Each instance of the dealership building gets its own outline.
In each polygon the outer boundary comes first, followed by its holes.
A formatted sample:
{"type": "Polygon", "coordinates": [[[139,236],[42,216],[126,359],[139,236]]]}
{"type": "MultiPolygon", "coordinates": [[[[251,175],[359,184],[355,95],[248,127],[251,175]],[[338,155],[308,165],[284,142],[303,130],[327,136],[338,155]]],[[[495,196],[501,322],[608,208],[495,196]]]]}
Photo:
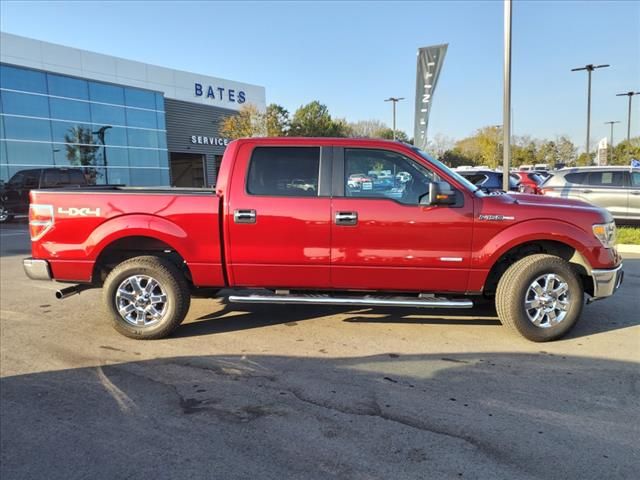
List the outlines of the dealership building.
{"type": "Polygon", "coordinates": [[[220,161],[229,139],[223,137],[220,131],[222,121],[250,103],[263,112],[265,108],[265,89],[260,86],[161,67],[0,32],[0,179],[6,181],[19,170],[54,166],[80,168],[96,182],[137,186],[165,185],[198,187],[214,185],[220,161]]]}

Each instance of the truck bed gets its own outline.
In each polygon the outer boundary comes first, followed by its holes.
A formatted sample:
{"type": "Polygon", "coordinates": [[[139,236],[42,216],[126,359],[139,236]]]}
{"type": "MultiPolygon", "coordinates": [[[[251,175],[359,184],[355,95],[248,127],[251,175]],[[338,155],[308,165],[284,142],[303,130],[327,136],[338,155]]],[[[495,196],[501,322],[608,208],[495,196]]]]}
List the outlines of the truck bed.
{"type": "Polygon", "coordinates": [[[53,212],[54,221],[46,234],[45,241],[32,241],[32,257],[50,259],[50,267],[55,280],[87,283],[93,281],[99,273],[97,266],[109,260],[109,252],[117,247],[135,251],[151,248],[167,255],[171,255],[184,265],[195,286],[221,286],[225,285],[221,257],[219,209],[220,200],[212,189],[199,189],[127,187],[109,185],[48,190],[35,190],[31,192],[31,204],[50,205],[53,212]]]}

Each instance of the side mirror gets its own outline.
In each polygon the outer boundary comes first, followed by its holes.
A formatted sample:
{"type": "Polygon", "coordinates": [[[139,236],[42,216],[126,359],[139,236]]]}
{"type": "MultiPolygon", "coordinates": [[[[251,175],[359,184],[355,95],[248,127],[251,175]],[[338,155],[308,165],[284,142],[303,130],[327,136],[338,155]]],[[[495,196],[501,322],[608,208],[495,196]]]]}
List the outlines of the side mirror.
{"type": "Polygon", "coordinates": [[[446,182],[441,181],[437,182],[430,182],[428,195],[424,195],[420,200],[421,205],[435,206],[436,205],[451,205],[456,203],[456,191],[446,182]]]}

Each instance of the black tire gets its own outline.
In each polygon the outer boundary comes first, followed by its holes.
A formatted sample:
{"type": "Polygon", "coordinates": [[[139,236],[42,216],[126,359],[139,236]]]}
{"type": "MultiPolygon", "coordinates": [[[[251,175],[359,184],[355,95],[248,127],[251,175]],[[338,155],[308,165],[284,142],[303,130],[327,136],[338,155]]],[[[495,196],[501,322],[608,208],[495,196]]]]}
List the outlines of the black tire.
{"type": "Polygon", "coordinates": [[[8,209],[3,205],[0,205],[0,224],[9,222],[14,218],[13,214],[9,213],[8,209]]]}
{"type": "MultiPolygon", "coordinates": [[[[126,260],[115,267],[106,278],[103,288],[103,300],[112,320],[113,327],[120,333],[130,338],[139,339],[157,339],[166,337],[178,327],[186,316],[190,306],[190,289],[183,273],[173,263],[155,256],[140,256],[126,260]],[[159,302],[153,305],[162,305],[162,315],[150,320],[149,324],[141,325],[134,325],[119,313],[117,302],[135,307],[135,302],[122,298],[122,293],[118,294],[118,290],[121,285],[130,285],[130,279],[137,276],[141,276],[143,284],[150,285],[148,277],[157,283],[159,290],[155,290],[156,295],[164,294],[167,302],[159,302]]],[[[135,296],[133,290],[129,295],[135,296]]],[[[137,285],[142,285],[138,280],[137,285]]],[[[146,318],[141,321],[146,322],[146,318]]]]}
{"type": "MultiPolygon", "coordinates": [[[[503,324],[531,341],[542,342],[558,339],[567,333],[575,324],[580,316],[584,301],[584,293],[581,280],[568,262],[559,257],[545,254],[534,254],[526,257],[516,262],[507,269],[498,282],[495,303],[499,319],[503,324]],[[547,274],[552,274],[563,280],[567,287],[567,294],[559,297],[563,303],[567,303],[564,317],[555,325],[550,317],[542,315],[542,325],[536,326],[529,315],[535,316],[537,308],[526,310],[525,301],[532,298],[530,294],[536,294],[529,289],[537,280],[547,274]]],[[[560,310],[555,310],[551,315],[555,315],[560,310]]]]}

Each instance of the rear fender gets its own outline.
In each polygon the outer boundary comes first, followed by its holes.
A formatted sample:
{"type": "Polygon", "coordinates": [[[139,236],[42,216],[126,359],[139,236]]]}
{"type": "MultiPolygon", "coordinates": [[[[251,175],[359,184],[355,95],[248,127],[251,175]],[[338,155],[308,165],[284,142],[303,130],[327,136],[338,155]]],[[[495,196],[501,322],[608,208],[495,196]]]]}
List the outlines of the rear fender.
{"type": "Polygon", "coordinates": [[[168,245],[184,259],[189,262],[188,252],[193,250],[189,248],[189,238],[184,230],[174,223],[165,218],[152,215],[133,214],[121,216],[108,220],[96,228],[85,242],[84,251],[86,258],[95,261],[103,250],[112,243],[123,238],[139,236],[156,239],[168,245]]]}

